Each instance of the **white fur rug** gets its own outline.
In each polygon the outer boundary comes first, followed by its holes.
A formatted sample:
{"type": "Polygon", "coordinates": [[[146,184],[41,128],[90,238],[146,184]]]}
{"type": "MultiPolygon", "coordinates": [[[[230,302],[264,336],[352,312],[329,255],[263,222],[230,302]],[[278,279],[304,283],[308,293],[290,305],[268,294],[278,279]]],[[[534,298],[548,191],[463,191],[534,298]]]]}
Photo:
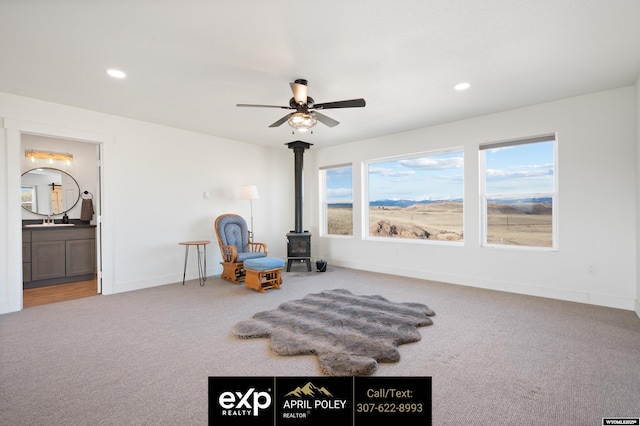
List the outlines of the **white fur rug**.
{"type": "Polygon", "coordinates": [[[397,362],[401,358],[396,346],[422,339],[417,327],[432,325],[430,317],[436,314],[428,307],[418,303],[394,303],[380,296],[355,295],[344,289],[335,289],[307,295],[303,299],[285,302],[276,309],[255,314],[252,319],[235,324],[233,332],[237,337],[244,338],[271,337],[270,344],[272,351],[280,355],[317,354],[321,370],[325,375],[342,376],[370,375],[376,370],[378,362],[397,362]]]}

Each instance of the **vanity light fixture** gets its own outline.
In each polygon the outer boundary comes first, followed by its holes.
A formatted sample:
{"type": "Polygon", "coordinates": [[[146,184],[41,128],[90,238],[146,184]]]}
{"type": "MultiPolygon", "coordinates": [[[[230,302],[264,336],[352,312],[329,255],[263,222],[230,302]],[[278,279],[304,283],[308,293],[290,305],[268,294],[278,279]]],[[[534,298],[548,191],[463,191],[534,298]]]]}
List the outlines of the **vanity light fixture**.
{"type": "Polygon", "coordinates": [[[67,165],[70,165],[73,160],[73,156],[68,153],[58,153],[41,151],[29,150],[25,150],[25,157],[30,159],[34,164],[36,161],[36,159],[41,159],[48,160],[49,164],[53,164],[54,161],[65,161],[67,165]]]}

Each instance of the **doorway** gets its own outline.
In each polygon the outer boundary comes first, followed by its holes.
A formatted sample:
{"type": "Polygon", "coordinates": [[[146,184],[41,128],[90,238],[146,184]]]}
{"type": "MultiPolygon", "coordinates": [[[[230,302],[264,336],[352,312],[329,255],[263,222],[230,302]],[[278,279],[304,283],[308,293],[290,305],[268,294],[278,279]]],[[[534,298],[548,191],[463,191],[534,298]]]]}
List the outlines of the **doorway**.
{"type": "MultiPolygon", "coordinates": [[[[112,177],[109,173],[108,162],[112,155],[114,139],[111,135],[34,122],[5,118],[4,123],[6,138],[7,167],[6,182],[7,199],[20,199],[22,168],[25,154],[22,148],[22,135],[35,135],[79,142],[91,147],[98,152],[97,162],[93,164],[93,172],[97,177],[96,192],[99,196],[95,211],[96,217],[96,294],[114,294],[113,273],[113,248],[114,234],[111,225],[114,211],[107,206],[113,205],[112,177]]],[[[21,229],[22,221],[22,208],[20,203],[8,203],[6,207],[7,239],[6,267],[7,287],[7,301],[3,308],[3,312],[13,312],[23,310],[23,266],[21,229]]]]}
{"type": "MultiPolygon", "coordinates": [[[[41,221],[43,217],[51,217],[57,224],[61,224],[64,215],[65,221],[74,226],[69,231],[74,239],[76,234],[91,235],[91,240],[75,240],[60,244],[36,242],[35,237],[44,238],[50,230],[23,229],[23,238],[28,238],[22,247],[30,257],[23,265],[23,308],[97,295],[101,293],[98,270],[99,239],[93,235],[99,232],[97,222],[100,212],[100,145],[88,142],[26,133],[21,133],[21,152],[25,153],[21,160],[22,188],[31,185],[41,202],[23,204],[22,215],[23,224],[41,221]],[[65,153],[61,160],[55,160],[52,155],[42,158],[26,157],[33,152],[65,153]],[[85,213],[85,202],[89,202],[91,213],[85,213]],[[71,256],[71,252],[81,257],[71,256]],[[83,274],[78,276],[78,270],[83,274]]],[[[60,233],[69,228],[61,228],[50,232],[60,233]]]]}

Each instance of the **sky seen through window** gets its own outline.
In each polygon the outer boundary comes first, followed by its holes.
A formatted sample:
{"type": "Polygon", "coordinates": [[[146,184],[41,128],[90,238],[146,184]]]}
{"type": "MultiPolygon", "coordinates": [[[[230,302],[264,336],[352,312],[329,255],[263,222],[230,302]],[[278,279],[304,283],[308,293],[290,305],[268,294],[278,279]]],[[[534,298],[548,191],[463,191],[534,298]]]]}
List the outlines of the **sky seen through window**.
{"type": "MultiPolygon", "coordinates": [[[[369,201],[392,200],[461,200],[463,196],[463,184],[464,159],[462,151],[454,151],[396,160],[368,163],[369,189],[369,201]]],[[[554,167],[554,145],[553,141],[486,149],[486,194],[517,194],[546,193],[553,191],[554,183],[553,171],[554,167]]],[[[352,166],[326,169],[327,200],[329,204],[342,203],[352,203],[353,198],[352,181],[352,166]]]]}

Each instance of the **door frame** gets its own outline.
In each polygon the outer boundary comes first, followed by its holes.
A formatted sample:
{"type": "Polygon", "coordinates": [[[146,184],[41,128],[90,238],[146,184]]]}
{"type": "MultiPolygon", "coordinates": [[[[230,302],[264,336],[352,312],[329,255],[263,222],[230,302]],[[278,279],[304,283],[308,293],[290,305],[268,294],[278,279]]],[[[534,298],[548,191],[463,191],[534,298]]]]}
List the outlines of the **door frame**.
{"type": "Polygon", "coordinates": [[[110,165],[115,137],[111,135],[42,123],[30,122],[16,119],[4,118],[4,127],[6,132],[7,152],[7,259],[8,296],[7,307],[9,312],[23,310],[22,285],[22,257],[21,242],[22,217],[20,203],[11,201],[20,199],[21,165],[21,134],[29,134],[66,139],[95,144],[100,151],[100,163],[95,165],[99,175],[98,182],[100,193],[100,210],[96,218],[97,244],[96,251],[98,270],[98,288],[102,294],[114,294],[114,269],[113,188],[113,178],[110,165]]]}

